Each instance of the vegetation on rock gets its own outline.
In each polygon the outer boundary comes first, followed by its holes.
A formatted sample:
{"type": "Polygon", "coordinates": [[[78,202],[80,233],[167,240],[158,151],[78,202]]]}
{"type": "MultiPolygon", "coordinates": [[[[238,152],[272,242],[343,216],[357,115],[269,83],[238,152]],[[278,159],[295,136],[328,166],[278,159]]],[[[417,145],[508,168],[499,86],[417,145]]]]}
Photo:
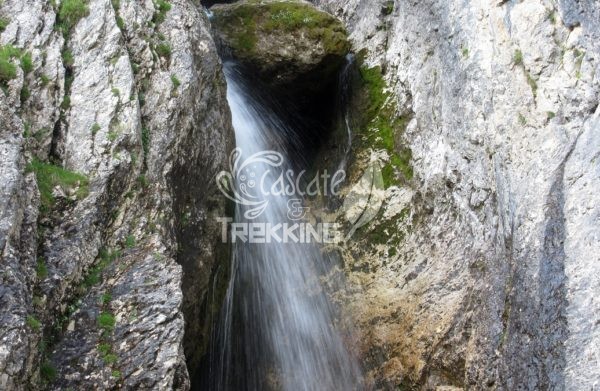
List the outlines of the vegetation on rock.
{"type": "Polygon", "coordinates": [[[412,180],[413,172],[410,162],[412,154],[408,147],[397,145],[396,139],[404,132],[409,120],[408,116],[398,116],[396,107],[390,100],[390,94],[385,91],[386,85],[379,67],[368,68],[363,66],[360,71],[366,94],[366,101],[363,119],[361,126],[361,133],[366,144],[376,149],[384,149],[390,157],[390,162],[383,167],[382,172],[385,186],[388,187],[396,182],[396,170],[407,180],[412,180]]]}
{"type": "Polygon", "coordinates": [[[226,12],[217,15],[217,24],[231,35],[234,50],[248,54],[255,50],[259,35],[284,32],[289,33],[296,31],[306,32],[310,38],[321,42],[327,52],[346,54],[349,49],[346,33],[341,23],[330,15],[315,8],[311,5],[286,1],[263,3],[256,1],[239,4],[233,7],[226,12]]]}
{"type": "Polygon", "coordinates": [[[70,171],[52,164],[44,163],[37,159],[33,159],[28,166],[28,171],[35,173],[40,193],[41,203],[43,210],[49,210],[54,206],[55,198],[52,191],[58,186],[63,192],[69,192],[74,191],[77,199],[83,199],[89,194],[89,181],[84,175],[70,171]]]}

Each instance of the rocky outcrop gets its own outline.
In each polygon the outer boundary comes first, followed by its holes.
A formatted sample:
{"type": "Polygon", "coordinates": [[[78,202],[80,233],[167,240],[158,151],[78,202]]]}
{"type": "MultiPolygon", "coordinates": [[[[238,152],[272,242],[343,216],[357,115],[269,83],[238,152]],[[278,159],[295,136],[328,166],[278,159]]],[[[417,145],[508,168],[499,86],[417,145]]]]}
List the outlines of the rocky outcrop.
{"type": "Polygon", "coordinates": [[[326,13],[316,9],[310,3],[299,1],[243,1],[232,4],[222,4],[211,7],[217,40],[242,64],[250,68],[269,85],[282,89],[302,90],[304,94],[321,90],[324,83],[335,79],[335,73],[339,68],[349,50],[349,44],[344,27],[339,20],[326,13]]]}
{"type": "Polygon", "coordinates": [[[369,123],[355,135],[353,163],[349,166],[350,178],[360,178],[362,165],[373,149],[387,168],[387,200],[376,222],[357,233],[345,251],[344,270],[351,285],[335,297],[347,304],[363,335],[362,354],[371,380],[378,388],[411,387],[434,389],[445,386],[480,389],[588,389],[600,381],[598,369],[600,334],[597,303],[591,299],[598,293],[598,224],[593,222],[600,212],[595,202],[600,176],[595,159],[599,152],[599,6],[592,1],[545,3],[535,1],[476,3],[432,1],[419,2],[315,0],[316,4],[344,20],[355,49],[365,55],[361,71],[365,85],[381,92],[367,95],[376,114],[369,114],[369,123]]]}
{"type": "Polygon", "coordinates": [[[209,280],[216,262],[227,258],[227,250],[218,246],[220,233],[213,216],[225,214],[225,201],[211,184],[216,173],[224,168],[233,140],[220,64],[203,10],[186,0],[137,3],[102,0],[60,2],[6,1],[0,5],[0,16],[4,24],[0,38],[3,50],[10,48],[8,63],[16,70],[1,81],[6,94],[0,94],[0,115],[5,126],[2,130],[2,180],[6,185],[2,195],[2,306],[0,344],[0,389],[46,388],[115,388],[188,389],[189,381],[186,358],[192,368],[209,331],[203,315],[209,280]]]}

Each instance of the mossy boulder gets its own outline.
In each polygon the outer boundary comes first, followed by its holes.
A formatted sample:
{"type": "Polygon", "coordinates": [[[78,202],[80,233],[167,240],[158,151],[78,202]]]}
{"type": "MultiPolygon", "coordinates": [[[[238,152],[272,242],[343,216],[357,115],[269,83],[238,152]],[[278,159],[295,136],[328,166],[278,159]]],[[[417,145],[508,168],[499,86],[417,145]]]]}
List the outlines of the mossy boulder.
{"type": "Polygon", "coordinates": [[[350,49],[347,34],[341,22],[334,17],[317,9],[309,3],[297,1],[253,1],[249,0],[230,4],[215,5],[211,9],[214,15],[213,24],[218,40],[224,49],[240,62],[256,71],[258,77],[275,87],[292,87],[318,90],[324,80],[330,80],[344,60],[350,49]]]}

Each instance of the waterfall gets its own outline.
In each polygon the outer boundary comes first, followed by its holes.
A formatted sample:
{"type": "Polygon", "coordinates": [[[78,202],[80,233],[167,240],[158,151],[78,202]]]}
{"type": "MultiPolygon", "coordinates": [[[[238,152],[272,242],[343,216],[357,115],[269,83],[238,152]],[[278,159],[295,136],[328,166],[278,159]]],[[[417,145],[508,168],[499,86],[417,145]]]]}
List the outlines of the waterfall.
{"type": "MultiPolygon", "coordinates": [[[[327,262],[316,243],[251,243],[237,240],[234,244],[231,276],[219,323],[216,327],[211,348],[209,383],[210,390],[353,390],[362,388],[361,372],[355,359],[347,350],[342,336],[335,328],[334,308],[320,284],[319,277],[325,268],[327,262]]],[[[273,196],[257,190],[261,181],[263,190],[276,185],[276,176],[263,175],[277,165],[277,171],[291,176],[294,168],[292,151],[301,151],[300,138],[290,126],[272,110],[272,106],[258,99],[234,63],[225,63],[225,71],[228,87],[227,97],[231,109],[237,144],[241,151],[232,158],[232,166],[237,162],[243,167],[235,178],[235,187],[246,192],[247,197],[255,202],[250,205],[236,204],[236,221],[257,224],[295,223],[288,216],[290,201],[298,197],[293,195],[273,196]],[[260,155],[264,151],[274,151],[266,155],[260,155]],[[239,162],[253,161],[247,166],[239,162]]]]}

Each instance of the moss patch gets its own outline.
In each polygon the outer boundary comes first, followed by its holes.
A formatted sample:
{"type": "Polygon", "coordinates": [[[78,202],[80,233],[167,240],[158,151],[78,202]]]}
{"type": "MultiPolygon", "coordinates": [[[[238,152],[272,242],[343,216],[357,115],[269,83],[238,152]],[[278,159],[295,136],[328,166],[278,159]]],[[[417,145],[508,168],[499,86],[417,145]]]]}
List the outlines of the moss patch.
{"type": "Polygon", "coordinates": [[[57,17],[57,27],[66,36],[74,26],[78,23],[80,19],[89,15],[89,9],[86,0],[62,0],[57,17]]]}
{"type": "Polygon", "coordinates": [[[33,172],[35,173],[40,193],[42,208],[49,211],[54,205],[55,199],[52,193],[54,188],[58,186],[64,191],[67,192],[75,190],[75,194],[78,199],[84,199],[89,193],[89,182],[86,176],[67,170],[63,168],[34,159],[28,166],[28,172],[33,172]]]}
{"type": "Polygon", "coordinates": [[[320,11],[310,5],[291,2],[274,2],[270,3],[250,2],[232,7],[225,12],[217,13],[216,24],[230,36],[233,49],[237,52],[243,54],[250,54],[255,50],[259,34],[268,34],[289,33],[302,30],[312,39],[322,42],[326,51],[328,52],[345,54],[349,49],[346,33],[341,23],[329,14],[320,11]]]}
{"type": "Polygon", "coordinates": [[[365,91],[364,115],[360,125],[360,133],[364,146],[387,151],[390,157],[390,162],[383,167],[382,172],[386,188],[398,182],[398,173],[406,180],[412,180],[413,172],[410,162],[412,154],[409,148],[397,144],[396,140],[405,130],[410,118],[406,116],[396,116],[396,107],[390,100],[390,94],[385,91],[386,85],[382,75],[380,67],[361,67],[360,71],[365,91]]]}

